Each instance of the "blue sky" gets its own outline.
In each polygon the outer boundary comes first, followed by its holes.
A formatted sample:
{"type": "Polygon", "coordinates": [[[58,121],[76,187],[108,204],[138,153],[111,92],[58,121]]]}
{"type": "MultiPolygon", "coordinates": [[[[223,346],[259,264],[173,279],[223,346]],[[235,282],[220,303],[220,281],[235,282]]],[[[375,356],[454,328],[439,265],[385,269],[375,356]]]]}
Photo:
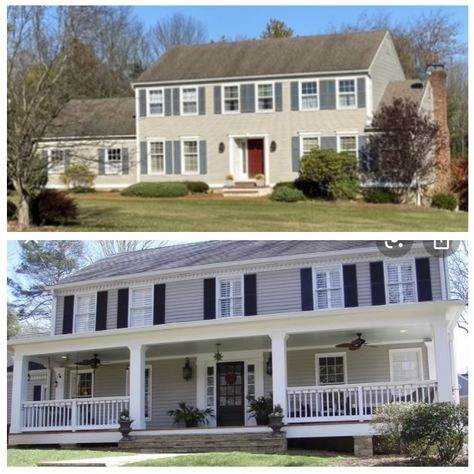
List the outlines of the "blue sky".
{"type": "Polygon", "coordinates": [[[448,13],[453,21],[459,22],[461,27],[460,42],[467,43],[467,6],[461,6],[254,6],[141,6],[132,8],[137,16],[148,26],[155,24],[158,20],[178,12],[192,16],[201,21],[207,26],[209,40],[218,40],[224,35],[233,39],[236,35],[252,38],[259,37],[269,19],[274,18],[282,20],[294,30],[297,35],[308,35],[326,32],[339,25],[354,21],[364,13],[371,17],[388,13],[395,23],[406,22],[422,14],[439,10],[448,13]]]}

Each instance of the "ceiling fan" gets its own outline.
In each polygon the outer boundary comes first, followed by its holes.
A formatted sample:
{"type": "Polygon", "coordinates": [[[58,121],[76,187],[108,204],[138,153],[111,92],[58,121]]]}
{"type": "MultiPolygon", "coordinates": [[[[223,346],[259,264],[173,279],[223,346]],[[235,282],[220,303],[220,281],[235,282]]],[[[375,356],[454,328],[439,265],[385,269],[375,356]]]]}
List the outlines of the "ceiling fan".
{"type": "Polygon", "coordinates": [[[362,333],[357,333],[357,338],[348,343],[342,343],[335,346],[335,347],[342,348],[347,348],[352,351],[358,350],[359,349],[364,346],[364,347],[368,347],[377,348],[377,346],[372,345],[368,345],[365,339],[362,338],[362,333]]]}
{"type": "Polygon", "coordinates": [[[92,359],[84,359],[80,361],[76,361],[75,364],[77,366],[81,365],[82,366],[89,366],[94,370],[101,366],[101,361],[98,357],[98,353],[95,353],[92,359]]]}

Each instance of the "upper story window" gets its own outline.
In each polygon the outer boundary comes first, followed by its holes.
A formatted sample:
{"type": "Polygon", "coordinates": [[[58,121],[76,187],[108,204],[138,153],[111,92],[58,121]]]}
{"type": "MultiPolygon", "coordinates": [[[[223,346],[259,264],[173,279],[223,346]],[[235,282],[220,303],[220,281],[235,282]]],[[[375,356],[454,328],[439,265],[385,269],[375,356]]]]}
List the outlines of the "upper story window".
{"type": "Polygon", "coordinates": [[[88,294],[79,295],[75,298],[74,319],[74,331],[75,333],[94,331],[95,329],[96,301],[96,293],[92,293],[88,294]]]}
{"type": "Polygon", "coordinates": [[[49,170],[50,174],[60,174],[64,172],[65,166],[65,149],[49,149],[49,170]]]}
{"type": "Polygon", "coordinates": [[[198,97],[198,91],[197,87],[185,87],[181,89],[181,105],[182,115],[196,115],[198,112],[198,103],[197,105],[198,97]]]}
{"type": "Polygon", "coordinates": [[[319,107],[318,82],[314,80],[312,81],[301,81],[301,110],[317,110],[319,107]]]}
{"type": "Polygon", "coordinates": [[[335,267],[317,268],[314,271],[315,306],[318,309],[324,309],[341,308],[344,306],[343,295],[342,272],[342,266],[333,266],[335,267]]]}
{"type": "Polygon", "coordinates": [[[415,302],[415,283],[414,266],[412,261],[408,260],[407,261],[391,262],[386,262],[385,266],[386,278],[386,292],[388,296],[388,303],[391,304],[415,302]]]}
{"type": "Polygon", "coordinates": [[[183,158],[183,170],[184,174],[199,174],[199,161],[198,140],[182,140],[183,158]]]}
{"type": "Polygon", "coordinates": [[[308,135],[306,136],[302,136],[301,139],[301,144],[302,156],[310,152],[314,149],[318,149],[319,147],[319,136],[316,136],[308,135]]]}
{"type": "Polygon", "coordinates": [[[223,96],[224,112],[230,113],[233,112],[239,112],[239,85],[229,85],[227,86],[223,86],[223,96]]]}
{"type": "Polygon", "coordinates": [[[340,136],[338,137],[339,141],[339,152],[349,154],[355,157],[357,157],[357,151],[358,153],[357,144],[357,140],[356,136],[340,136]]]}
{"type": "Polygon", "coordinates": [[[106,149],[105,174],[122,174],[122,150],[119,146],[114,148],[110,148],[106,149]]]}
{"type": "Polygon", "coordinates": [[[217,294],[218,298],[218,318],[235,317],[243,316],[243,287],[242,278],[241,276],[233,278],[225,278],[218,281],[218,290],[217,294]]]}
{"type": "Polygon", "coordinates": [[[257,84],[257,111],[274,111],[274,83],[265,83],[263,84],[257,84]]]}
{"type": "Polygon", "coordinates": [[[148,111],[150,116],[160,116],[164,115],[164,94],[163,89],[149,89],[148,92],[148,107],[149,107],[148,111]]]}
{"type": "Polygon", "coordinates": [[[149,286],[144,287],[130,288],[130,309],[129,314],[130,316],[129,327],[138,327],[152,325],[153,323],[153,287],[149,286]]]}
{"type": "Polygon", "coordinates": [[[338,100],[339,108],[356,108],[356,86],[355,79],[338,79],[338,100]]]}
{"type": "Polygon", "coordinates": [[[149,152],[149,165],[148,169],[150,174],[163,174],[165,171],[165,164],[164,149],[165,145],[163,140],[156,140],[148,142],[149,152]]]}

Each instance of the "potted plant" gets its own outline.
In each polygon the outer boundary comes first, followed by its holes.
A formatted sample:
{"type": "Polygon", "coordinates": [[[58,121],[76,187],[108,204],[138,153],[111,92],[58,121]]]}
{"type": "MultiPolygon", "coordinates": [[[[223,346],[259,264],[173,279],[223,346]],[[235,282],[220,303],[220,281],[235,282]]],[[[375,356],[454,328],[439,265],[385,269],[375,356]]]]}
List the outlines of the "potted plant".
{"type": "Polygon", "coordinates": [[[120,413],[119,418],[119,430],[122,435],[122,440],[130,440],[129,434],[131,430],[131,424],[132,424],[134,420],[130,418],[128,410],[124,410],[120,413]]]}
{"type": "Polygon", "coordinates": [[[267,397],[263,396],[256,399],[252,396],[248,396],[247,399],[249,403],[249,407],[248,412],[251,417],[255,418],[257,425],[268,425],[269,421],[269,415],[273,409],[273,403],[272,396],[267,397]]]}
{"type": "Polygon", "coordinates": [[[264,186],[265,182],[265,176],[263,174],[259,173],[260,174],[255,175],[256,184],[261,187],[264,186]]]}
{"type": "Polygon", "coordinates": [[[197,427],[201,423],[208,422],[208,418],[213,416],[213,412],[211,408],[208,408],[204,410],[201,410],[193,406],[189,406],[184,402],[180,402],[177,409],[168,411],[168,415],[174,417],[174,422],[178,423],[182,421],[185,423],[186,427],[197,427]]]}
{"type": "Polygon", "coordinates": [[[234,184],[234,178],[232,174],[229,174],[225,176],[226,186],[233,186],[234,184]]]}
{"type": "Polygon", "coordinates": [[[280,432],[283,425],[283,411],[282,406],[278,404],[274,406],[273,410],[269,415],[269,425],[272,429],[274,433],[280,432]]]}

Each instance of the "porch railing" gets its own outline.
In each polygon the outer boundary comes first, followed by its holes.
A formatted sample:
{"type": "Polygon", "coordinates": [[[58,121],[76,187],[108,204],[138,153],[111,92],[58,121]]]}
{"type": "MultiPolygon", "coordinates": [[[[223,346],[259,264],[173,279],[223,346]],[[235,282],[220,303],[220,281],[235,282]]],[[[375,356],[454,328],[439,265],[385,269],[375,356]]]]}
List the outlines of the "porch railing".
{"type": "Polygon", "coordinates": [[[124,410],[128,410],[129,406],[129,397],[102,397],[98,398],[71,399],[28,402],[23,403],[22,431],[70,431],[94,429],[108,429],[117,428],[120,413],[124,410]]]}
{"type": "Polygon", "coordinates": [[[378,407],[390,403],[405,401],[432,403],[437,400],[437,383],[433,381],[422,381],[424,382],[402,383],[393,382],[362,384],[353,384],[322,386],[294,387],[287,389],[287,422],[310,422],[368,420],[372,417],[378,407]]]}

